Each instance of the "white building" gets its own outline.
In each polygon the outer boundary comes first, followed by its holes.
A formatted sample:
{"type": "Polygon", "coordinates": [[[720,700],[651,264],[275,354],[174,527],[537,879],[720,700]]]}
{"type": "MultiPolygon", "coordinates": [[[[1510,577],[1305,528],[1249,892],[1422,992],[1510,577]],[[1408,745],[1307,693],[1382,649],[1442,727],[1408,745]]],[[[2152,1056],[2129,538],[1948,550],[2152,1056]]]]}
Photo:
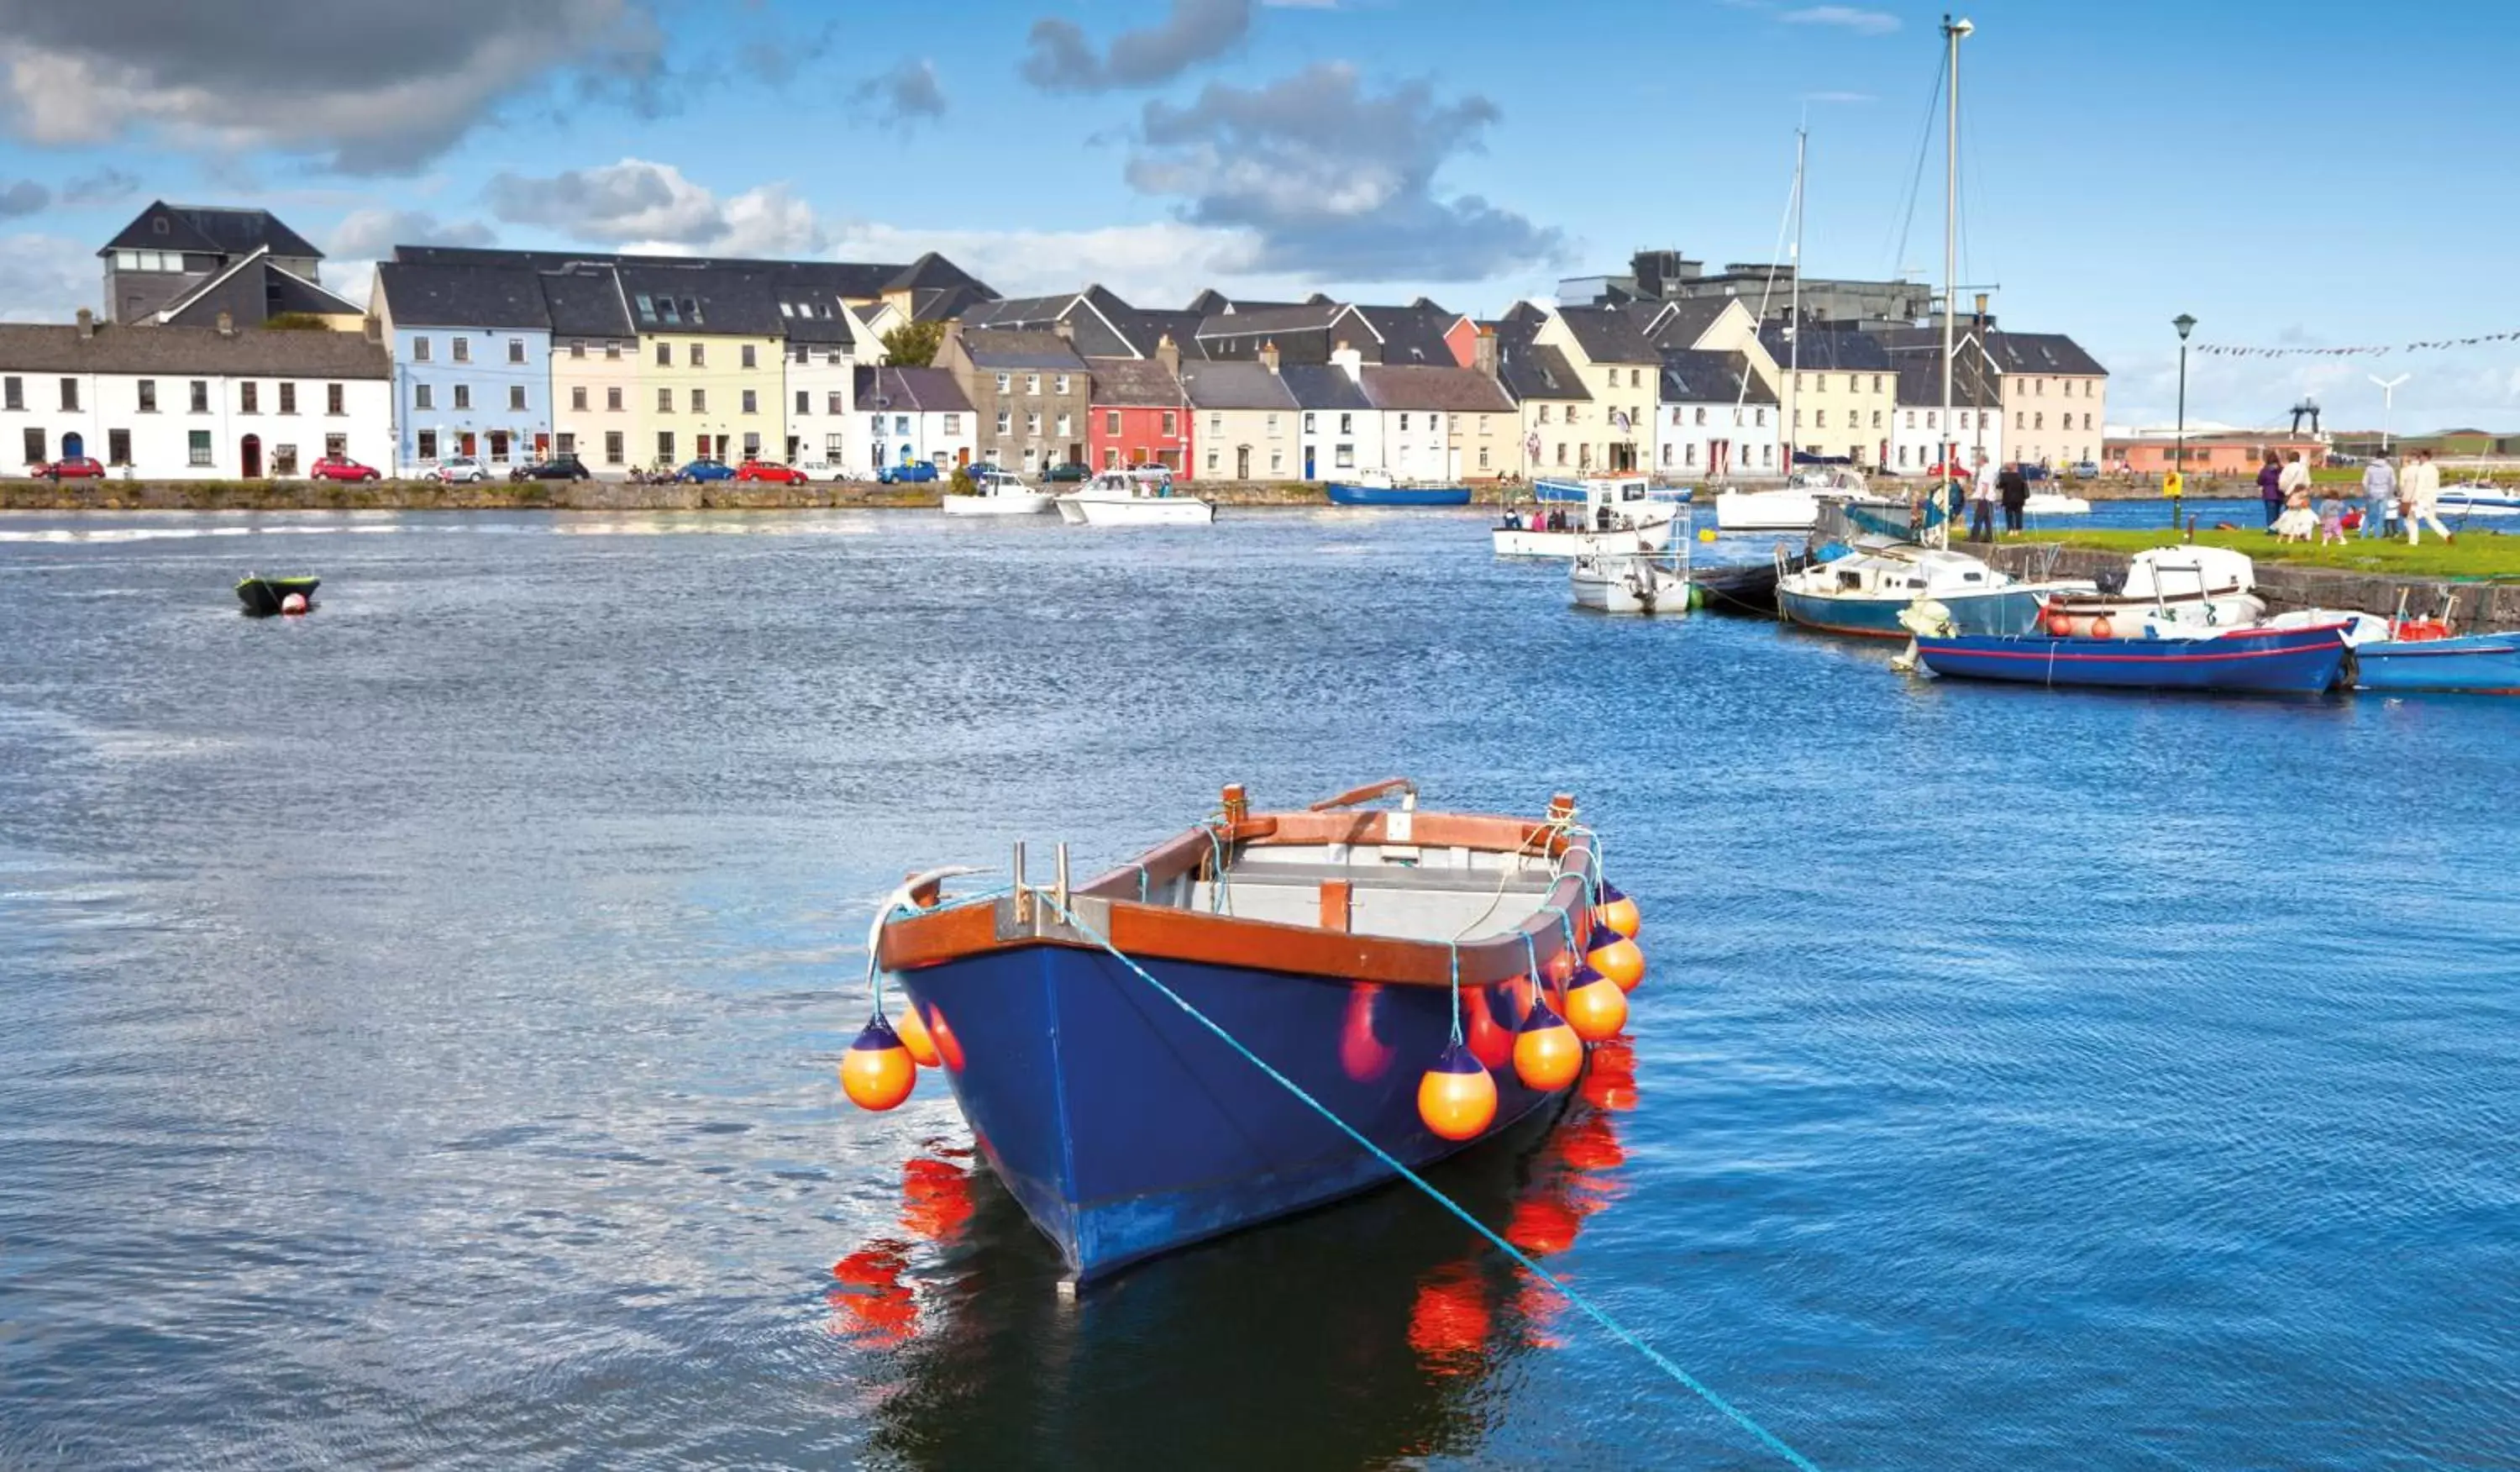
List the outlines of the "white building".
{"type": "Polygon", "coordinates": [[[75,325],[0,325],[0,453],[15,452],[22,467],[86,455],[132,479],[199,480],[304,477],[315,459],[343,454],[389,477],[396,473],[390,366],[383,346],[359,333],[306,331],[99,324],[82,308],[75,325]]]}
{"type": "Polygon", "coordinates": [[[1943,430],[1943,389],[1938,356],[1919,362],[1906,355],[1900,358],[1890,462],[1885,468],[1896,474],[1920,475],[1936,463],[1939,443],[1950,442],[1958,445],[1958,465],[1966,470],[1981,452],[1988,464],[2002,464],[2004,444],[2003,417],[1991,377],[1981,378],[1973,368],[1973,355],[1965,352],[1957,359],[1952,391],[1954,405],[1950,430],[1943,430]]]}
{"type": "Polygon", "coordinates": [[[975,457],[978,425],[970,404],[951,373],[943,369],[882,366],[857,368],[852,391],[867,433],[847,436],[846,468],[857,475],[872,476],[880,466],[896,467],[922,461],[933,463],[948,474],[955,465],[970,463],[975,457]]]}
{"type": "Polygon", "coordinates": [[[860,424],[856,391],[858,363],[850,348],[837,343],[800,341],[791,337],[787,345],[785,385],[787,416],[785,461],[824,479],[847,467],[864,465],[868,458],[865,447],[873,441],[866,426],[860,424]],[[852,456],[852,443],[860,447],[852,456]]]}
{"type": "Polygon", "coordinates": [[[1357,471],[1382,468],[1387,464],[1381,435],[1381,415],[1362,388],[1363,359],[1360,350],[1344,345],[1334,350],[1329,364],[1280,364],[1280,378],[1297,402],[1301,479],[1322,482],[1350,479],[1357,471]]]}
{"type": "Polygon", "coordinates": [[[1665,348],[1661,353],[1660,404],[1655,412],[1651,473],[1677,481],[1777,474],[1777,395],[1746,352],[1665,348]]]}
{"type": "Polygon", "coordinates": [[[1463,420],[1509,426],[1517,407],[1495,379],[1482,371],[1447,365],[1362,366],[1360,385],[1379,415],[1384,469],[1399,480],[1460,483],[1477,467],[1464,464],[1463,420]]]}

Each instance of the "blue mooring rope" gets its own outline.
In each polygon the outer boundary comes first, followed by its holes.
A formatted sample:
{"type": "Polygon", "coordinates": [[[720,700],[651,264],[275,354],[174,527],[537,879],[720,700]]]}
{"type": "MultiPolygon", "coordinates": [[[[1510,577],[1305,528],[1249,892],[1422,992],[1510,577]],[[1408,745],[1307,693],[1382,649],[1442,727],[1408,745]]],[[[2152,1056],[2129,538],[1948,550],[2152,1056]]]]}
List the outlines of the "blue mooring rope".
{"type": "Polygon", "coordinates": [[[1801,1472],[1820,1472],[1814,1463],[1613,1318],[1609,1313],[1542,1266],[1294,1082],[1048,894],[1038,897],[1076,929],[1106,950],[1153,989],[1379,1160],[1637,1352],[1801,1472]]]}

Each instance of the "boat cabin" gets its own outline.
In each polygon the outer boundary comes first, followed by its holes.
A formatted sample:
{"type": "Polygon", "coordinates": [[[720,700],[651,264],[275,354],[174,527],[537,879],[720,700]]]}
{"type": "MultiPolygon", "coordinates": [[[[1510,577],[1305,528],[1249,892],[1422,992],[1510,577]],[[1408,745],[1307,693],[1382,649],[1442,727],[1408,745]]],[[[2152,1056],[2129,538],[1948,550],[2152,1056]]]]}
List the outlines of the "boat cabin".
{"type": "Polygon", "coordinates": [[[1881,543],[1861,545],[1853,555],[1832,561],[1813,571],[1827,575],[1829,590],[1842,594],[1931,594],[1984,589],[2008,583],[2010,579],[1993,572],[1983,561],[1963,553],[1903,544],[1881,543]]]}

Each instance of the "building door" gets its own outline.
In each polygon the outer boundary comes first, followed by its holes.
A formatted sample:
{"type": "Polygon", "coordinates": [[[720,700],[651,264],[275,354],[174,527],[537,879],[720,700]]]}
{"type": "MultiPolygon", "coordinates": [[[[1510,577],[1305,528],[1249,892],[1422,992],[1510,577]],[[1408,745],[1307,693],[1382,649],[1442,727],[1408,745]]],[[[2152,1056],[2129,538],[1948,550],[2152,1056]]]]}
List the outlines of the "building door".
{"type": "Polygon", "coordinates": [[[63,456],[64,460],[79,458],[84,454],[83,437],[75,432],[65,434],[63,437],[63,456]]]}
{"type": "Polygon", "coordinates": [[[241,443],[241,474],[244,479],[252,480],[262,479],[263,467],[261,442],[258,436],[249,434],[243,437],[241,443]]]}
{"type": "Polygon", "coordinates": [[[1250,448],[1246,445],[1238,448],[1236,477],[1240,481],[1248,481],[1250,477],[1250,448]]]}
{"type": "Polygon", "coordinates": [[[1303,479],[1308,482],[1316,479],[1315,447],[1308,443],[1304,448],[1303,471],[1303,479]]]}

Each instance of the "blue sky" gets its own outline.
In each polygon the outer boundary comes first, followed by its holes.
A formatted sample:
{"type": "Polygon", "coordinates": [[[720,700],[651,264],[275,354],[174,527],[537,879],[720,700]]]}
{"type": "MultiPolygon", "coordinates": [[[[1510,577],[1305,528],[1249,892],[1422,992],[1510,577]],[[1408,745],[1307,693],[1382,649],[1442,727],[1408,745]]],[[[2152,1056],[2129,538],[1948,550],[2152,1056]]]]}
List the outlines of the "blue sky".
{"type": "MultiPolygon", "coordinates": [[[[1197,288],[1436,299],[1482,314],[1653,244],[1718,262],[1771,257],[1800,117],[1813,129],[1805,262],[1815,275],[1940,271],[1939,156],[1912,222],[1904,210],[1938,63],[1937,10],[1788,0],[1560,1],[1443,0],[981,0],[946,5],[654,0],[434,0],[425,8],[377,0],[0,0],[0,316],[56,320],[96,296],[95,248],[148,200],[266,205],[328,250],[327,279],[354,287],[391,243],[419,239],[900,259],[936,247],[1011,294],[1099,282],[1150,304],[1177,304],[1197,288]]],[[[2273,345],[2405,342],[2520,330],[2520,300],[2498,270],[2513,208],[2505,182],[2520,124],[2498,82],[2520,59],[2520,28],[2483,5],[1992,2],[1963,47],[1966,281],[1999,284],[1995,309],[2009,326],[2070,332],[2113,369],[2111,419],[2167,417],[2175,394],[2174,314],[2198,316],[2197,341],[2273,345]]],[[[2266,424],[2308,390],[2341,427],[2377,422],[2372,373],[2414,375],[2398,395],[2397,427],[2520,427],[2520,345],[2384,358],[2191,359],[2190,417],[2266,424]]]]}

